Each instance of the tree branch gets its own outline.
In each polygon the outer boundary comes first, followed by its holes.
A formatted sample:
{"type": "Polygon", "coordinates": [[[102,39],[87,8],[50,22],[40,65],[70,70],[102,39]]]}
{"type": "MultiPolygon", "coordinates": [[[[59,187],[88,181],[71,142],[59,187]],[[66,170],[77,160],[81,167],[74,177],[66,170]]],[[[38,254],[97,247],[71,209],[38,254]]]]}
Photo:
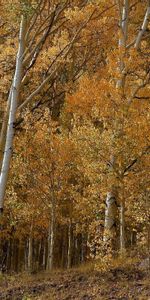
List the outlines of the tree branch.
{"type": "Polygon", "coordinates": [[[150,145],[148,146],[143,150],[141,154],[140,154],[134,159],[132,161],[124,170],[123,173],[124,176],[129,170],[130,172],[130,170],[136,163],[140,161],[140,160],[144,155],[150,153],[148,152],[150,149],[150,145]]]}

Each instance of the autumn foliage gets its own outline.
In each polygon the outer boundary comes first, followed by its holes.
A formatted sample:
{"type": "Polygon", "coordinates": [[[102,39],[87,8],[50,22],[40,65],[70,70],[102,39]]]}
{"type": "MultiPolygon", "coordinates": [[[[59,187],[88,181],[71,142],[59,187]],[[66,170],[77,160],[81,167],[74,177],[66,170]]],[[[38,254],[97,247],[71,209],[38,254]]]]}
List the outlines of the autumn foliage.
{"type": "Polygon", "coordinates": [[[47,1],[2,1],[1,6],[2,16],[0,20],[0,36],[1,136],[1,166],[3,171],[4,156],[7,151],[4,144],[7,140],[9,105],[13,92],[13,75],[16,69],[15,59],[18,47],[18,34],[21,15],[26,19],[24,51],[21,58],[22,66],[15,117],[12,157],[5,198],[4,212],[1,217],[0,248],[0,261],[1,269],[20,271],[25,269],[29,271],[57,267],[69,268],[91,258],[106,263],[114,256],[125,253],[129,254],[136,249],[142,249],[146,255],[150,255],[150,220],[149,185],[150,115],[149,101],[150,97],[150,75],[149,26],[150,5],[145,1],[86,1],[47,1]],[[6,127],[3,133],[3,126],[6,121],[6,127]]]}

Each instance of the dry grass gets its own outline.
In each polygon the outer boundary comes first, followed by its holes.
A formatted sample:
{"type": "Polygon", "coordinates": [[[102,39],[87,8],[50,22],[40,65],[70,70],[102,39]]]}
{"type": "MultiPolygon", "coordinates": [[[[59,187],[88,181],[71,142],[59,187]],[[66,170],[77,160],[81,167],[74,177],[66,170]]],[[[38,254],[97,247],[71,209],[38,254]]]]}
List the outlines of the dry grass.
{"type": "Polygon", "coordinates": [[[52,272],[41,272],[37,274],[31,275],[24,273],[16,275],[14,274],[8,276],[4,275],[0,275],[0,299],[16,300],[83,300],[107,300],[111,299],[115,300],[119,299],[150,300],[150,278],[146,272],[144,273],[138,268],[137,259],[124,256],[112,260],[107,270],[103,270],[102,263],[100,260],[95,263],[89,262],[85,264],[81,264],[79,267],[67,270],[56,270],[52,272]]]}

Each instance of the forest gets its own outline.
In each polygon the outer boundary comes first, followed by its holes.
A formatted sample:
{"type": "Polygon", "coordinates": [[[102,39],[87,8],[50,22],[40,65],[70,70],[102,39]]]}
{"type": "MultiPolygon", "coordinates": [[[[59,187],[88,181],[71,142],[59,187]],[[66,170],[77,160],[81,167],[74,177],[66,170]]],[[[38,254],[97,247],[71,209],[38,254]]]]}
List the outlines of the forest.
{"type": "Polygon", "coordinates": [[[150,299],[150,186],[150,22],[150,0],[0,0],[0,180],[0,299],[20,300],[41,299],[57,300],[124,299],[150,299]],[[47,293],[44,299],[43,291],[34,281],[35,276],[39,276],[38,280],[48,285],[44,289],[58,289],[59,294],[47,293]],[[80,296],[73,290],[72,283],[77,276],[79,286],[74,289],[81,291],[88,286],[86,293],[80,296]],[[31,290],[21,294],[21,287],[34,282],[37,295],[31,290]],[[130,281],[134,281],[135,287],[130,290],[126,287],[122,295],[119,289],[124,289],[125,281],[130,285],[130,281]],[[97,283],[94,276],[104,277],[105,282],[97,283]],[[60,283],[49,284],[47,275],[55,282],[58,278],[60,283]],[[14,287],[16,283],[21,286],[19,291],[14,287]],[[89,287],[95,285],[96,292],[92,291],[89,287]],[[61,291],[68,284],[66,294],[61,291]],[[99,293],[98,286],[104,286],[99,293]],[[139,285],[138,280],[144,280],[139,285]]]}

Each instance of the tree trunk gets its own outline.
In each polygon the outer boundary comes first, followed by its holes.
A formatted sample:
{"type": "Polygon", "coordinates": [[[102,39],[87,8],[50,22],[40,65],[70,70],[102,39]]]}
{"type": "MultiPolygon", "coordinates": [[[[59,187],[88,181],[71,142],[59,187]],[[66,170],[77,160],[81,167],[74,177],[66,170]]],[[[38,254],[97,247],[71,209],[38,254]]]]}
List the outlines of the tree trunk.
{"type": "Polygon", "coordinates": [[[119,48],[121,49],[120,53],[121,52],[119,60],[119,66],[120,78],[117,82],[117,87],[119,88],[123,88],[125,84],[125,72],[124,55],[126,50],[126,46],[128,34],[128,27],[129,9],[129,0],[124,0],[124,1],[123,5],[122,10],[120,6],[119,8],[120,12],[120,34],[121,38],[119,40],[119,48]]]}
{"type": "MultiPolygon", "coordinates": [[[[150,225],[148,222],[148,229],[147,232],[148,230],[147,234],[148,238],[147,236],[148,242],[147,240],[148,248],[148,269],[150,273],[150,225]]],[[[149,223],[150,222],[149,219],[148,221],[149,223]]]]}
{"type": "Polygon", "coordinates": [[[46,244],[44,239],[43,241],[43,250],[42,263],[42,267],[45,271],[46,267],[46,244]]]}
{"type": "MultiPolygon", "coordinates": [[[[119,66],[120,78],[117,82],[116,87],[122,89],[122,94],[124,94],[124,89],[126,76],[125,71],[124,57],[126,49],[126,45],[128,37],[128,27],[129,5],[129,0],[124,0],[122,6],[119,0],[118,2],[118,6],[120,18],[120,34],[121,38],[119,40],[120,55],[119,60],[119,66]]],[[[115,241],[117,235],[116,228],[117,211],[117,207],[116,190],[114,193],[113,188],[113,184],[112,186],[109,193],[108,191],[106,201],[105,220],[104,241],[112,245],[110,246],[116,247],[117,241],[115,241]]],[[[122,117],[121,124],[115,121],[114,128],[114,133],[112,137],[112,156],[110,160],[110,167],[112,172],[112,176],[116,175],[115,156],[114,144],[118,142],[115,140],[115,136],[119,136],[123,132],[124,120],[124,114],[122,114],[122,117]]],[[[122,251],[125,246],[125,242],[124,235],[125,229],[124,224],[125,226],[124,217],[124,210],[125,206],[124,199],[123,200],[120,209],[120,247],[122,251]]],[[[120,123],[120,119],[119,122],[120,123]]]]}
{"type": "Polygon", "coordinates": [[[67,261],[67,267],[68,269],[71,268],[71,263],[72,249],[72,225],[70,220],[68,227],[68,246],[67,261]]]}
{"type": "Polygon", "coordinates": [[[30,235],[28,241],[28,272],[31,273],[32,272],[33,258],[33,240],[32,235],[30,235]]]}
{"type": "Polygon", "coordinates": [[[28,242],[25,238],[24,245],[24,270],[27,271],[28,271],[28,242]]]}
{"type": "Polygon", "coordinates": [[[81,233],[81,240],[82,238],[81,245],[81,261],[83,264],[85,257],[85,240],[84,233],[81,233]]]}
{"type": "Polygon", "coordinates": [[[125,206],[123,201],[122,200],[120,207],[120,248],[121,254],[123,254],[125,250],[125,206]]]}
{"type": "Polygon", "coordinates": [[[61,261],[61,266],[62,268],[66,268],[67,267],[66,262],[67,248],[66,249],[67,239],[67,228],[65,224],[62,229],[62,245],[61,250],[62,248],[61,261]]]}
{"type": "Polygon", "coordinates": [[[123,5],[124,6],[119,5],[120,19],[120,36],[121,36],[119,40],[119,48],[120,50],[119,65],[120,78],[121,79],[117,80],[117,88],[121,88],[123,89],[125,84],[125,80],[126,74],[125,70],[124,57],[126,51],[126,47],[128,36],[128,28],[129,10],[129,0],[124,0],[123,5]]]}
{"type": "Polygon", "coordinates": [[[3,155],[6,139],[7,128],[9,115],[10,107],[11,98],[12,86],[9,93],[9,94],[6,110],[4,113],[3,119],[2,121],[2,125],[0,135],[0,171],[1,169],[3,157],[3,155]]]}
{"type": "Polygon", "coordinates": [[[52,201],[51,213],[51,217],[49,223],[48,241],[48,253],[47,264],[47,268],[48,270],[52,270],[53,266],[54,244],[54,236],[55,220],[55,207],[54,198],[52,201]]]}
{"type": "Polygon", "coordinates": [[[104,242],[108,242],[112,245],[111,246],[115,243],[114,242],[116,235],[116,218],[117,212],[116,195],[112,192],[108,192],[107,194],[106,203],[105,218],[104,235],[104,239],[103,237],[104,242]]]}
{"type": "MultiPolygon", "coordinates": [[[[124,0],[123,3],[122,11],[120,11],[120,15],[121,19],[120,21],[121,33],[122,33],[121,37],[119,41],[119,45],[120,49],[123,48],[121,51],[122,53],[120,57],[120,76],[121,78],[119,86],[122,90],[122,95],[124,95],[125,82],[126,78],[126,72],[125,68],[124,57],[126,52],[126,48],[128,37],[128,30],[129,10],[129,0],[124,0]]],[[[123,178],[122,181],[122,199],[120,205],[120,249],[121,253],[123,253],[125,249],[125,208],[124,191],[124,187],[123,178]]],[[[124,112],[123,112],[120,126],[118,126],[119,130],[119,134],[122,138],[123,135],[124,125],[124,120],[125,116],[124,112]]]]}
{"type": "Polygon", "coordinates": [[[75,252],[75,265],[78,265],[80,260],[79,246],[78,243],[79,245],[78,240],[78,234],[75,234],[74,240],[75,238],[74,242],[75,252]]]}
{"type": "Polygon", "coordinates": [[[6,140],[2,165],[0,177],[0,212],[4,211],[3,210],[3,207],[6,188],[9,171],[11,156],[12,158],[12,150],[14,134],[15,129],[14,126],[16,117],[16,113],[18,102],[21,84],[22,76],[22,59],[25,47],[25,39],[26,25],[26,21],[25,17],[22,17],[20,28],[19,45],[16,62],[16,68],[13,83],[11,94],[10,108],[9,112],[9,116],[7,129],[6,140]]]}

